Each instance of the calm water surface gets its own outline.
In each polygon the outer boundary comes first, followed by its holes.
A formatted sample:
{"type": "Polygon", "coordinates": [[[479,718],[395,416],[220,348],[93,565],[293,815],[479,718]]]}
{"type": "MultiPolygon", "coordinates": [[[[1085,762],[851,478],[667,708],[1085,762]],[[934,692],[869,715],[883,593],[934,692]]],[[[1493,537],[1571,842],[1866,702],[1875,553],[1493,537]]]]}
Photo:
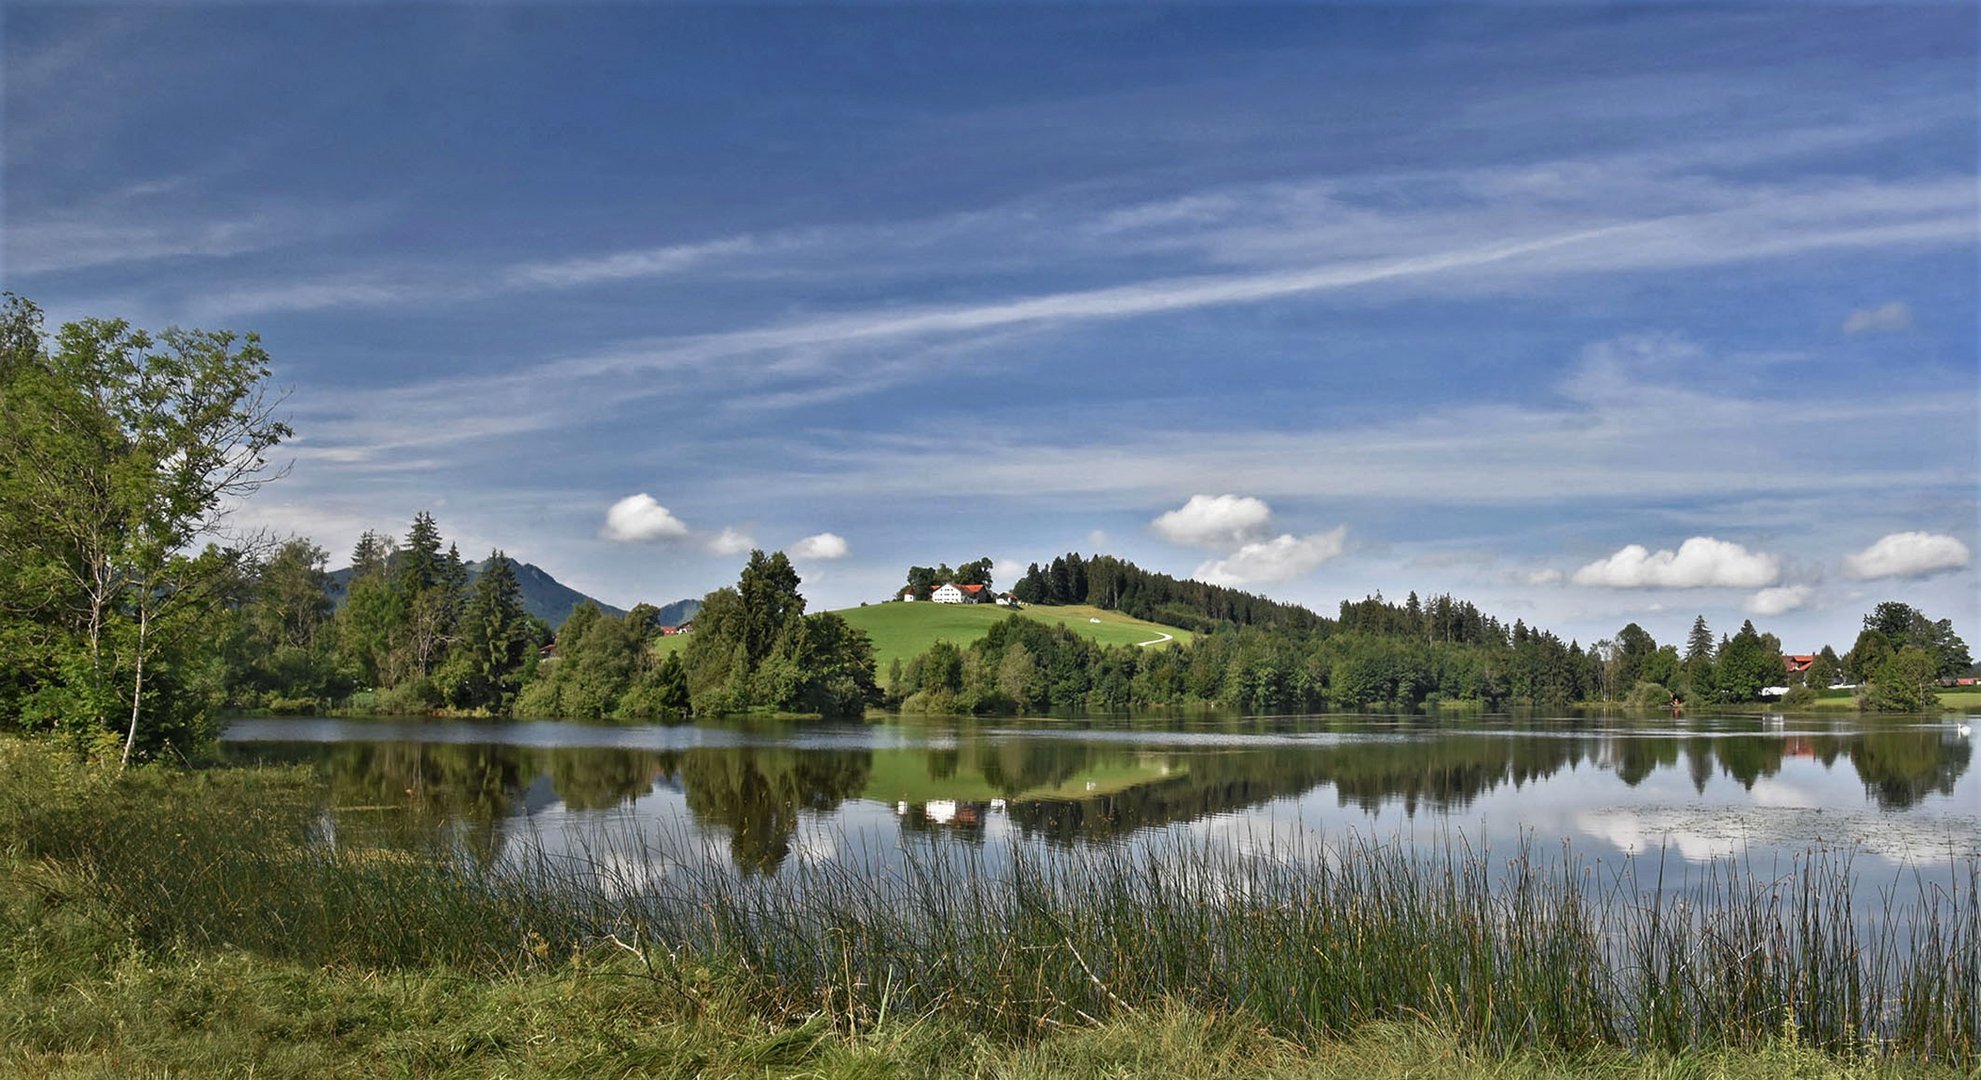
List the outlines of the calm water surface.
{"type": "MultiPolygon", "coordinates": [[[[722,864],[749,874],[774,874],[797,859],[840,859],[872,869],[926,846],[966,845],[994,864],[1022,846],[1047,855],[1088,845],[1207,841],[1259,852],[1311,850],[1347,835],[1432,849],[1451,842],[1494,855],[1567,844],[1577,858],[1603,863],[1631,855],[1687,866],[1733,857],[1765,873],[1816,852],[1846,855],[1867,893],[1913,875],[1941,876],[1981,852],[1981,785],[1972,768],[1976,720],[1701,718],[1682,724],[1588,719],[1459,721],[1334,716],[1204,722],[899,720],[876,725],[773,724],[627,728],[555,723],[488,723],[248,718],[232,723],[224,747],[234,761],[305,762],[331,782],[334,829],[408,839],[450,829],[486,859],[537,851],[625,852],[650,863],[722,864]],[[622,843],[630,834],[654,838],[642,847],[622,843]]],[[[640,874],[668,874],[669,865],[646,865],[640,874]]]]}

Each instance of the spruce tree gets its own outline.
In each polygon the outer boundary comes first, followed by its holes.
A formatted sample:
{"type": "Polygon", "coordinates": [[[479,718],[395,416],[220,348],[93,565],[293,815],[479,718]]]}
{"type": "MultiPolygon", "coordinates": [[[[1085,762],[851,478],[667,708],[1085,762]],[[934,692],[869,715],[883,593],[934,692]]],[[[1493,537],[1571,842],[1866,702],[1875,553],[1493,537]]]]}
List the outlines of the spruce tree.
{"type": "Polygon", "coordinates": [[[522,606],[521,591],[510,562],[499,550],[493,553],[476,579],[463,612],[460,648],[465,664],[459,685],[451,688],[458,704],[500,714],[507,711],[515,696],[531,643],[527,615],[522,606]]]}

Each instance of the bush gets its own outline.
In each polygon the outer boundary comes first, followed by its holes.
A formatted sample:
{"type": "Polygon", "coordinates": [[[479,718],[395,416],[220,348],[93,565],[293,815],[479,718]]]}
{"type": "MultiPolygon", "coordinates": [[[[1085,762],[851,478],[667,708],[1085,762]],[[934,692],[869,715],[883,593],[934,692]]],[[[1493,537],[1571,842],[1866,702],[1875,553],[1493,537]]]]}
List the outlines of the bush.
{"type": "Polygon", "coordinates": [[[1780,703],[1785,709],[1802,709],[1810,707],[1819,697],[1817,690],[1807,685],[1799,685],[1789,689],[1782,697],[1780,703]]]}
{"type": "Polygon", "coordinates": [[[376,697],[376,708],[382,715],[424,715],[432,712],[442,705],[442,697],[431,679],[419,678],[391,688],[378,691],[376,697]]]}
{"type": "Polygon", "coordinates": [[[1868,707],[1874,711],[1901,713],[1928,711],[1937,707],[1935,657],[1920,648],[1908,646],[1885,661],[1876,672],[1867,693],[1868,707]]]}
{"type": "Polygon", "coordinates": [[[1652,711],[1667,709],[1674,695],[1671,690],[1659,683],[1648,681],[1639,681],[1626,698],[1626,705],[1633,710],[1652,711]]]}

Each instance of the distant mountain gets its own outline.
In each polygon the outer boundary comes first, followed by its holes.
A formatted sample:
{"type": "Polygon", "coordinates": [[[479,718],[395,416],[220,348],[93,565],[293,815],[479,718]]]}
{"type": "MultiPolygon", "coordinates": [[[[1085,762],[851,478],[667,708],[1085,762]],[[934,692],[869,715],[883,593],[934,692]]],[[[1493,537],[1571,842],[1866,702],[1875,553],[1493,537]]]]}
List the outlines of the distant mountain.
{"type": "MultiPolygon", "coordinates": [[[[577,605],[589,601],[607,613],[623,617],[626,611],[588,596],[563,584],[537,566],[507,558],[517,579],[524,607],[531,614],[542,619],[554,628],[560,627],[577,605]]],[[[700,607],[700,600],[683,599],[661,607],[656,621],[661,625],[674,625],[691,620],[700,607]]],[[[340,607],[347,598],[351,567],[330,571],[329,596],[340,607]]],[[[489,560],[467,563],[470,582],[479,576],[489,560]]]]}
{"type": "Polygon", "coordinates": [[[691,621],[699,612],[702,605],[700,599],[683,599],[661,607],[655,620],[656,624],[663,626],[676,626],[691,621]]]}
{"type": "MultiPolygon", "coordinates": [[[[530,613],[556,628],[561,626],[574,608],[589,600],[603,611],[620,617],[626,614],[624,610],[587,596],[559,582],[539,567],[507,558],[518,582],[524,607],[530,613]]],[[[488,564],[489,560],[467,563],[470,583],[474,581],[488,564]]]]}

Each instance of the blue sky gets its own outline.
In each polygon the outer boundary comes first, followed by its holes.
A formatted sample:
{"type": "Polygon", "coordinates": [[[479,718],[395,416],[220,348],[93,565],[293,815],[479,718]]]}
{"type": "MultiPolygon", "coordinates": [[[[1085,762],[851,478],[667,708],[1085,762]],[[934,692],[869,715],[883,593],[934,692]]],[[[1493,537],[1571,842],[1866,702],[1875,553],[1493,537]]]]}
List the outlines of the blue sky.
{"type": "Polygon", "coordinates": [[[293,469],[236,516],[321,542],[340,566],[361,529],[398,532],[423,508],[473,557],[496,545],[611,603],[666,602],[732,581],[749,544],[795,551],[814,609],[882,599],[910,564],[994,557],[1004,572],[1067,550],[1100,551],[1332,611],[1341,598],[1447,591],[1588,642],[1635,620],[1668,642],[1701,613],[1722,632],[1751,616],[1794,649],[1847,645],[1873,603],[1903,598],[1977,639],[1981,396],[1977,373],[1977,19],[1972,6],[830,9],[526,5],[11,5],[4,10],[4,284],[65,319],[91,315],[261,333],[290,397],[293,469]]]}

